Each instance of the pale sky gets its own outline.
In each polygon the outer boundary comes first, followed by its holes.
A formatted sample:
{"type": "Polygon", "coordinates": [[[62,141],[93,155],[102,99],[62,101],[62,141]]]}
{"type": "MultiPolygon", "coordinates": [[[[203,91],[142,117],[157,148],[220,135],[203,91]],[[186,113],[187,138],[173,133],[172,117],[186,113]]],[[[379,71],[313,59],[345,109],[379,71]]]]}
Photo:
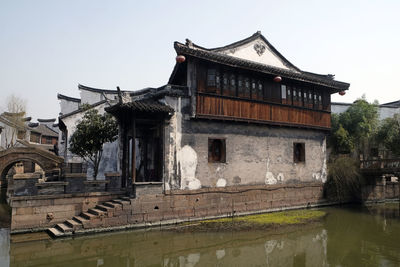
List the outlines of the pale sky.
{"type": "Polygon", "coordinates": [[[332,101],[351,102],[365,94],[369,101],[377,100],[381,103],[400,100],[400,89],[396,79],[397,73],[400,69],[400,1],[339,1],[232,1],[203,0],[199,1],[164,1],[58,0],[0,0],[0,111],[4,110],[7,96],[12,94],[26,99],[28,115],[34,118],[55,118],[59,112],[58,92],[73,97],[79,97],[78,83],[97,88],[114,89],[118,86],[127,91],[166,84],[174,66],[176,53],[173,48],[173,41],[185,42],[185,37],[204,47],[222,46],[247,37],[259,30],[287,59],[302,70],[324,74],[333,73],[338,80],[350,83],[350,88],[345,96],[333,95],[332,101]]]}

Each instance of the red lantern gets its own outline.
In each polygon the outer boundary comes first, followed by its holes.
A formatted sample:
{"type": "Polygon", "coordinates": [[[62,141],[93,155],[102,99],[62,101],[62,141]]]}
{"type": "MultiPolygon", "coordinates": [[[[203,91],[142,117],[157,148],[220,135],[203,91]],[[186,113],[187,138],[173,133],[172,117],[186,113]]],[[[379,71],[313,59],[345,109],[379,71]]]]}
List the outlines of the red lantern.
{"type": "Polygon", "coordinates": [[[340,90],[339,95],[343,96],[347,93],[345,91],[341,91],[340,90]]]}
{"type": "Polygon", "coordinates": [[[178,55],[176,58],[177,63],[182,63],[186,60],[185,56],[182,55],[178,55]]]}
{"type": "Polygon", "coordinates": [[[274,82],[281,82],[282,81],[282,77],[279,76],[275,76],[277,77],[274,77],[273,81],[274,79],[274,82]]]}

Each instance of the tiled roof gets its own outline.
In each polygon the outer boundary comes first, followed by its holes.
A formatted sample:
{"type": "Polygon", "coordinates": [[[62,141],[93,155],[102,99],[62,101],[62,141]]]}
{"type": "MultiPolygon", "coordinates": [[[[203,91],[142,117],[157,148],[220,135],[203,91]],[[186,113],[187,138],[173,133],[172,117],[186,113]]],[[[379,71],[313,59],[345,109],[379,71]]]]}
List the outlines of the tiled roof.
{"type": "MultiPolygon", "coordinates": [[[[106,89],[102,89],[90,87],[84,85],[78,84],[78,88],[81,90],[84,90],[99,93],[114,94],[118,94],[118,92],[115,88],[115,90],[106,89]]],[[[130,92],[132,91],[122,90],[120,91],[123,92],[130,92]]]]}
{"type": "Polygon", "coordinates": [[[106,111],[112,113],[118,110],[127,110],[140,112],[159,113],[173,113],[174,109],[166,105],[153,100],[148,100],[144,101],[136,101],[125,103],[119,103],[113,106],[106,108],[106,111]]]}
{"type": "MultiPolygon", "coordinates": [[[[273,75],[277,75],[295,80],[316,84],[332,88],[337,91],[346,90],[349,88],[350,84],[348,83],[337,81],[333,79],[334,75],[322,75],[299,70],[299,69],[285,59],[285,63],[292,66],[294,70],[281,68],[256,62],[227,55],[223,53],[219,52],[222,48],[211,49],[207,49],[191,43],[187,44],[183,44],[175,41],[174,46],[177,53],[223,64],[234,67],[237,67],[265,73],[273,75]]],[[[239,42],[250,41],[254,38],[251,37],[239,42]]]]}
{"type": "Polygon", "coordinates": [[[29,127],[29,128],[32,132],[36,132],[41,134],[45,136],[58,137],[58,133],[56,133],[56,132],[45,125],[41,124],[37,125],[39,126],[33,127],[29,127]]]}
{"type": "Polygon", "coordinates": [[[81,101],[81,99],[67,96],[61,94],[57,94],[57,98],[60,100],[61,99],[69,101],[76,102],[80,103],[81,101]]]}
{"type": "MultiPolygon", "coordinates": [[[[72,115],[85,111],[85,109],[81,107],[69,113],[60,115],[58,120],[63,119],[72,115]]],[[[102,100],[93,104],[90,105],[89,104],[90,108],[96,107],[102,104],[107,103],[107,100],[102,100]]]]}

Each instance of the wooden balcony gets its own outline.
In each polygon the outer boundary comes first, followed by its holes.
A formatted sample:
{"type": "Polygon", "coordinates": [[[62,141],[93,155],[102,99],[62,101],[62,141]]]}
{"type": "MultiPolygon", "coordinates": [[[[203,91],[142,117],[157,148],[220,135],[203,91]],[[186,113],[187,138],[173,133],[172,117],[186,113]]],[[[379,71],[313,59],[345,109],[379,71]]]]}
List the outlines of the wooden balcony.
{"type": "Polygon", "coordinates": [[[231,97],[214,95],[203,93],[198,93],[197,98],[197,110],[196,117],[201,118],[219,119],[226,120],[243,121],[268,124],[273,125],[289,126],[305,128],[310,128],[326,130],[330,130],[331,124],[330,118],[331,116],[329,111],[321,110],[314,110],[309,108],[292,106],[278,103],[268,103],[260,101],[241,99],[231,97]]]}

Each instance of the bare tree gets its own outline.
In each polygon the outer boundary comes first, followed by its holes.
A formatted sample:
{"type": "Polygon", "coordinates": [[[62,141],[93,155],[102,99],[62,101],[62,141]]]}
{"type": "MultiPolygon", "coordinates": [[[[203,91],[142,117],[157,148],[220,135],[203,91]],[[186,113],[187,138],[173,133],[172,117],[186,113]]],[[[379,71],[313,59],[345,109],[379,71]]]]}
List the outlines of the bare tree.
{"type": "Polygon", "coordinates": [[[7,111],[11,113],[24,113],[25,116],[26,108],[26,100],[17,96],[16,97],[13,93],[12,95],[8,96],[7,101],[7,111]]]}
{"type": "Polygon", "coordinates": [[[2,116],[8,122],[4,122],[9,125],[4,129],[4,133],[5,143],[6,149],[14,146],[18,137],[18,133],[20,132],[25,134],[26,130],[25,129],[25,123],[24,119],[26,112],[26,100],[22,98],[18,97],[14,95],[10,95],[7,99],[6,103],[7,105],[7,112],[3,113],[2,116]]]}

